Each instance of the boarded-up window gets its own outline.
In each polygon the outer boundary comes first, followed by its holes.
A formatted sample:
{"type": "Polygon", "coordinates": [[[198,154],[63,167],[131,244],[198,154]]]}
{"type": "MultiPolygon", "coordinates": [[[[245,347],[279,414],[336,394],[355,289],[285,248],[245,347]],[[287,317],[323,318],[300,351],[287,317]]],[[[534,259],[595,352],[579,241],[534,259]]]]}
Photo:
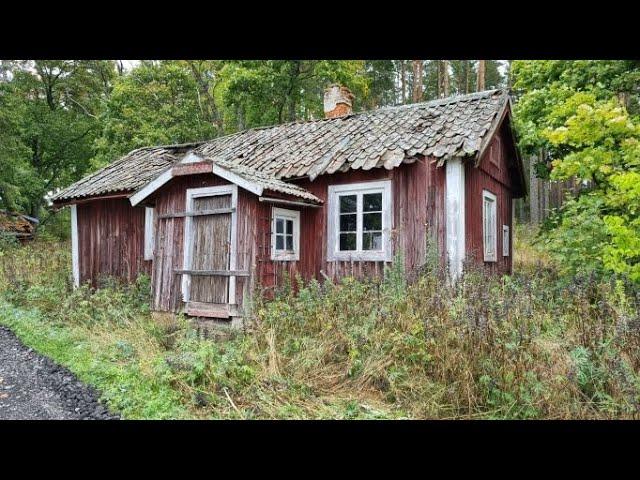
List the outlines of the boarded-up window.
{"type": "Polygon", "coordinates": [[[491,192],[484,190],[483,193],[483,231],[484,261],[487,262],[493,262],[497,261],[497,226],[496,222],[497,212],[497,207],[496,196],[491,192]]]}
{"type": "Polygon", "coordinates": [[[144,256],[144,260],[153,260],[154,241],[155,237],[154,220],[155,209],[151,207],[145,207],[145,213],[144,256]]]}

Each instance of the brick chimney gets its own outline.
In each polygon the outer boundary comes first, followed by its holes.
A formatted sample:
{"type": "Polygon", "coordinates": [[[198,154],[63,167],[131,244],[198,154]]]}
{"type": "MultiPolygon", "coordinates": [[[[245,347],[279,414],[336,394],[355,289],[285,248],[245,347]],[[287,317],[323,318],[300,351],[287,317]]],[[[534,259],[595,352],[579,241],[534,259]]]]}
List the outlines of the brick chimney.
{"type": "Polygon", "coordinates": [[[325,89],[324,94],[324,108],[325,118],[334,118],[351,114],[352,112],[352,104],[354,96],[347,87],[336,84],[332,84],[325,89]]]}

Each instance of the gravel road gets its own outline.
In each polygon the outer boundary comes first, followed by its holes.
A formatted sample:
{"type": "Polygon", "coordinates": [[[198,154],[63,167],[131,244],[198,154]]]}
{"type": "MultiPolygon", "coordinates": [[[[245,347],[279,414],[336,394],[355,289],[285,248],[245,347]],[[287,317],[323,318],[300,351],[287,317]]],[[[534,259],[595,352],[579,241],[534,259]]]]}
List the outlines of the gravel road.
{"type": "Polygon", "coordinates": [[[23,345],[9,329],[0,326],[0,420],[31,419],[98,419],[103,420],[120,418],[111,413],[97,400],[98,396],[94,389],[82,383],[70,371],[23,345]]]}

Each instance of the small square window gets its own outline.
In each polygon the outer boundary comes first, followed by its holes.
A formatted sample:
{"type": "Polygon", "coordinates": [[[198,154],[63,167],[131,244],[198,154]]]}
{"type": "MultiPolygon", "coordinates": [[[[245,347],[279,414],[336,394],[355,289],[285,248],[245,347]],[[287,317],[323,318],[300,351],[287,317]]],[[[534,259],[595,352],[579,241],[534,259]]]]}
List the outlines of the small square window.
{"type": "Polygon", "coordinates": [[[299,211],[273,207],[272,212],[272,227],[271,260],[278,260],[295,261],[299,260],[300,213],[299,211]]]}

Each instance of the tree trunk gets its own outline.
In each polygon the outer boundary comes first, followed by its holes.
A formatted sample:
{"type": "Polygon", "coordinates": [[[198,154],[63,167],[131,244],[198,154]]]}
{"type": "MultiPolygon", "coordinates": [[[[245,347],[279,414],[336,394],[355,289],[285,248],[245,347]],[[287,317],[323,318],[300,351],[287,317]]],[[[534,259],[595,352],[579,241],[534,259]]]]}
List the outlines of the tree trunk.
{"type": "Polygon", "coordinates": [[[470,71],[469,67],[470,65],[470,61],[465,59],[464,63],[465,79],[465,94],[468,94],[470,89],[469,80],[470,74],[469,76],[470,71]]]}
{"type": "Polygon", "coordinates": [[[401,104],[405,104],[406,98],[406,73],[405,60],[401,60],[401,93],[402,95],[401,104]]]}
{"type": "Polygon", "coordinates": [[[485,90],[485,73],[486,65],[485,60],[479,60],[478,62],[477,81],[477,91],[481,91],[485,90]]]}
{"type": "Polygon", "coordinates": [[[416,103],[422,101],[422,60],[413,60],[413,102],[416,103]]]}
{"type": "Polygon", "coordinates": [[[530,169],[529,174],[530,174],[529,191],[530,213],[530,222],[535,225],[540,222],[539,207],[539,195],[538,182],[539,180],[535,174],[535,165],[538,160],[536,156],[532,155],[529,160],[530,169]]]}
{"type": "Polygon", "coordinates": [[[450,94],[450,89],[449,66],[449,62],[448,60],[444,60],[442,61],[443,87],[443,91],[444,97],[448,97],[450,94]]]}
{"type": "MultiPolygon", "coordinates": [[[[222,130],[222,119],[221,119],[214,99],[210,92],[210,86],[207,80],[203,76],[201,71],[193,61],[187,61],[193,77],[196,82],[199,94],[198,98],[204,97],[206,101],[204,108],[206,112],[206,117],[218,130],[220,133],[222,130]]],[[[202,101],[201,106],[202,109],[202,101]]]]}

